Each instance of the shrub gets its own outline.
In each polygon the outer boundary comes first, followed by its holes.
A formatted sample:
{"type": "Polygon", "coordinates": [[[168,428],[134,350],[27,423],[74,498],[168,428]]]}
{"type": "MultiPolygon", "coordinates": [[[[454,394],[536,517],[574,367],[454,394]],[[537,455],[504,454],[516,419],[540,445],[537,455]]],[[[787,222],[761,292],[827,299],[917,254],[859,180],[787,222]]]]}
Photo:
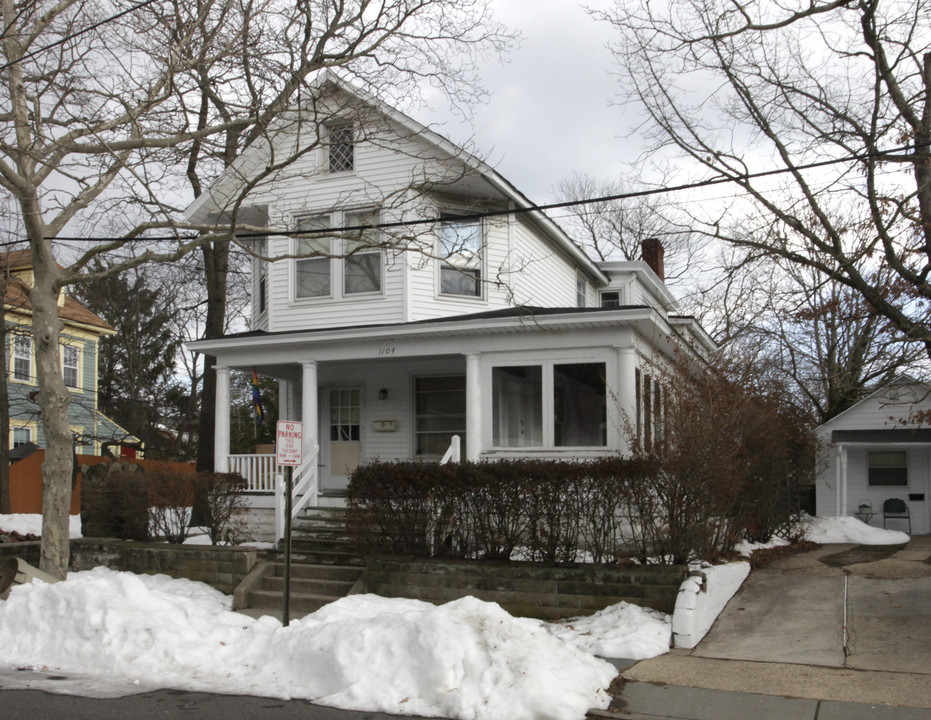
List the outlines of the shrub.
{"type": "Polygon", "coordinates": [[[195,483],[206,498],[205,516],[202,523],[207,529],[213,545],[224,544],[237,545],[249,539],[249,530],[245,518],[244,492],[248,482],[238,473],[219,473],[199,472],[195,477],[195,483]]]}
{"type": "Polygon", "coordinates": [[[130,463],[111,462],[82,467],[81,514],[83,534],[88,537],[110,537],[128,540],[146,541],[149,537],[148,504],[145,475],[140,466],[130,463]]]}
{"type": "Polygon", "coordinates": [[[164,537],[169,543],[183,544],[190,534],[195,481],[195,474],[160,467],[146,470],[150,524],[152,534],[156,537],[164,537]]]}

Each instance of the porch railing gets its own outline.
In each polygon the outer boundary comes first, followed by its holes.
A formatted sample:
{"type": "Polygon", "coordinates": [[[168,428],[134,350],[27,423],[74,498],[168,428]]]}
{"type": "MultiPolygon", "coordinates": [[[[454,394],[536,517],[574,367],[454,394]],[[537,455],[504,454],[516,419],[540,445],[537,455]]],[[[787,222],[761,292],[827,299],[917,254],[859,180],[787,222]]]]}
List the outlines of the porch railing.
{"type": "Polygon", "coordinates": [[[274,492],[276,488],[276,478],[279,471],[276,462],[276,456],[272,454],[235,454],[229,456],[229,466],[230,472],[240,474],[247,482],[247,492],[274,492]]]}
{"type": "MultiPolygon", "coordinates": [[[[317,504],[319,492],[319,480],[318,467],[319,445],[314,444],[310,452],[305,455],[300,466],[294,469],[292,477],[292,508],[291,514],[292,520],[302,510],[308,506],[317,504]]],[[[285,530],[286,500],[285,468],[279,466],[279,473],[277,478],[278,488],[275,494],[275,509],[276,543],[284,537],[285,530]]]]}
{"type": "Polygon", "coordinates": [[[440,461],[441,465],[451,462],[457,463],[460,462],[461,456],[461,438],[457,435],[453,435],[451,439],[451,444],[440,461]]]}

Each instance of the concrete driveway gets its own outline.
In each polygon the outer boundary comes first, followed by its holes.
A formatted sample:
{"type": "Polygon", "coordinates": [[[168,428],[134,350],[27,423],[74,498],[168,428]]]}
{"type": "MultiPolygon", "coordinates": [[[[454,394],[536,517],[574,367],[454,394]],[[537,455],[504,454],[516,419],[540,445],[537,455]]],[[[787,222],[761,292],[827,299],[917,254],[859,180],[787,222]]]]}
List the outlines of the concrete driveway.
{"type": "Polygon", "coordinates": [[[680,650],[636,665],[623,674],[629,680],[807,698],[931,708],[931,536],[917,536],[902,549],[851,545],[827,545],[814,551],[779,559],[765,568],[754,571],[717,620],[709,634],[692,651],[680,650]]]}

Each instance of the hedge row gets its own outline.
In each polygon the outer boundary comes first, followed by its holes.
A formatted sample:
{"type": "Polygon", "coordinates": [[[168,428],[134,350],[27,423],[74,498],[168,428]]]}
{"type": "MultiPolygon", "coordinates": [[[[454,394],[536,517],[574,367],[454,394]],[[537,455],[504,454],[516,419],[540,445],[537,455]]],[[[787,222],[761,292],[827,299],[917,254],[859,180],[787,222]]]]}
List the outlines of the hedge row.
{"type": "Polygon", "coordinates": [[[661,468],[651,459],[608,458],[584,463],[524,460],[439,465],[414,462],[374,463],[359,467],[351,478],[348,501],[350,530],[362,553],[429,557],[522,559],[553,564],[579,561],[610,562],[622,556],[645,556],[653,552],[655,527],[648,531],[636,520],[645,514],[644,499],[654,508],[653,492],[661,468]]]}

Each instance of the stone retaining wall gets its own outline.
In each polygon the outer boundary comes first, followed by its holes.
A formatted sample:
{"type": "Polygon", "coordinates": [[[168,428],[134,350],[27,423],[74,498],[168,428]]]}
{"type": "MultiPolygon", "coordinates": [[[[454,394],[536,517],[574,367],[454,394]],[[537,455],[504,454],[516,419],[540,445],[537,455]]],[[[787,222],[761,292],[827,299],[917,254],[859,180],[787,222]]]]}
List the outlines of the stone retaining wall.
{"type": "Polygon", "coordinates": [[[589,614],[622,601],[673,613],[679,587],[688,574],[686,566],[623,567],[608,565],[582,565],[570,567],[551,567],[528,563],[454,562],[415,561],[392,558],[369,558],[362,579],[365,591],[391,597],[406,597],[442,604],[466,595],[498,603],[511,614],[548,620],[589,614]]]}
{"type": "MultiPolygon", "coordinates": [[[[227,594],[232,594],[234,589],[257,563],[259,550],[249,547],[223,547],[137,542],[103,539],[76,539],[71,541],[71,571],[88,570],[98,566],[105,566],[114,570],[129,571],[141,574],[166,574],[172,577],[201,581],[227,594]]],[[[40,553],[40,542],[0,543],[0,560],[10,557],[19,557],[38,568],[40,553]]]]}
{"type": "Polygon", "coordinates": [[[18,557],[30,564],[37,567],[40,559],[40,541],[24,541],[26,542],[4,543],[0,543],[0,562],[9,557],[18,557]]]}
{"type": "Polygon", "coordinates": [[[102,565],[114,570],[129,571],[141,574],[166,574],[172,577],[189,579],[204,582],[226,594],[232,594],[237,585],[249,572],[257,562],[259,551],[255,548],[184,545],[85,538],[71,541],[71,569],[75,571],[86,570],[102,565]]]}

